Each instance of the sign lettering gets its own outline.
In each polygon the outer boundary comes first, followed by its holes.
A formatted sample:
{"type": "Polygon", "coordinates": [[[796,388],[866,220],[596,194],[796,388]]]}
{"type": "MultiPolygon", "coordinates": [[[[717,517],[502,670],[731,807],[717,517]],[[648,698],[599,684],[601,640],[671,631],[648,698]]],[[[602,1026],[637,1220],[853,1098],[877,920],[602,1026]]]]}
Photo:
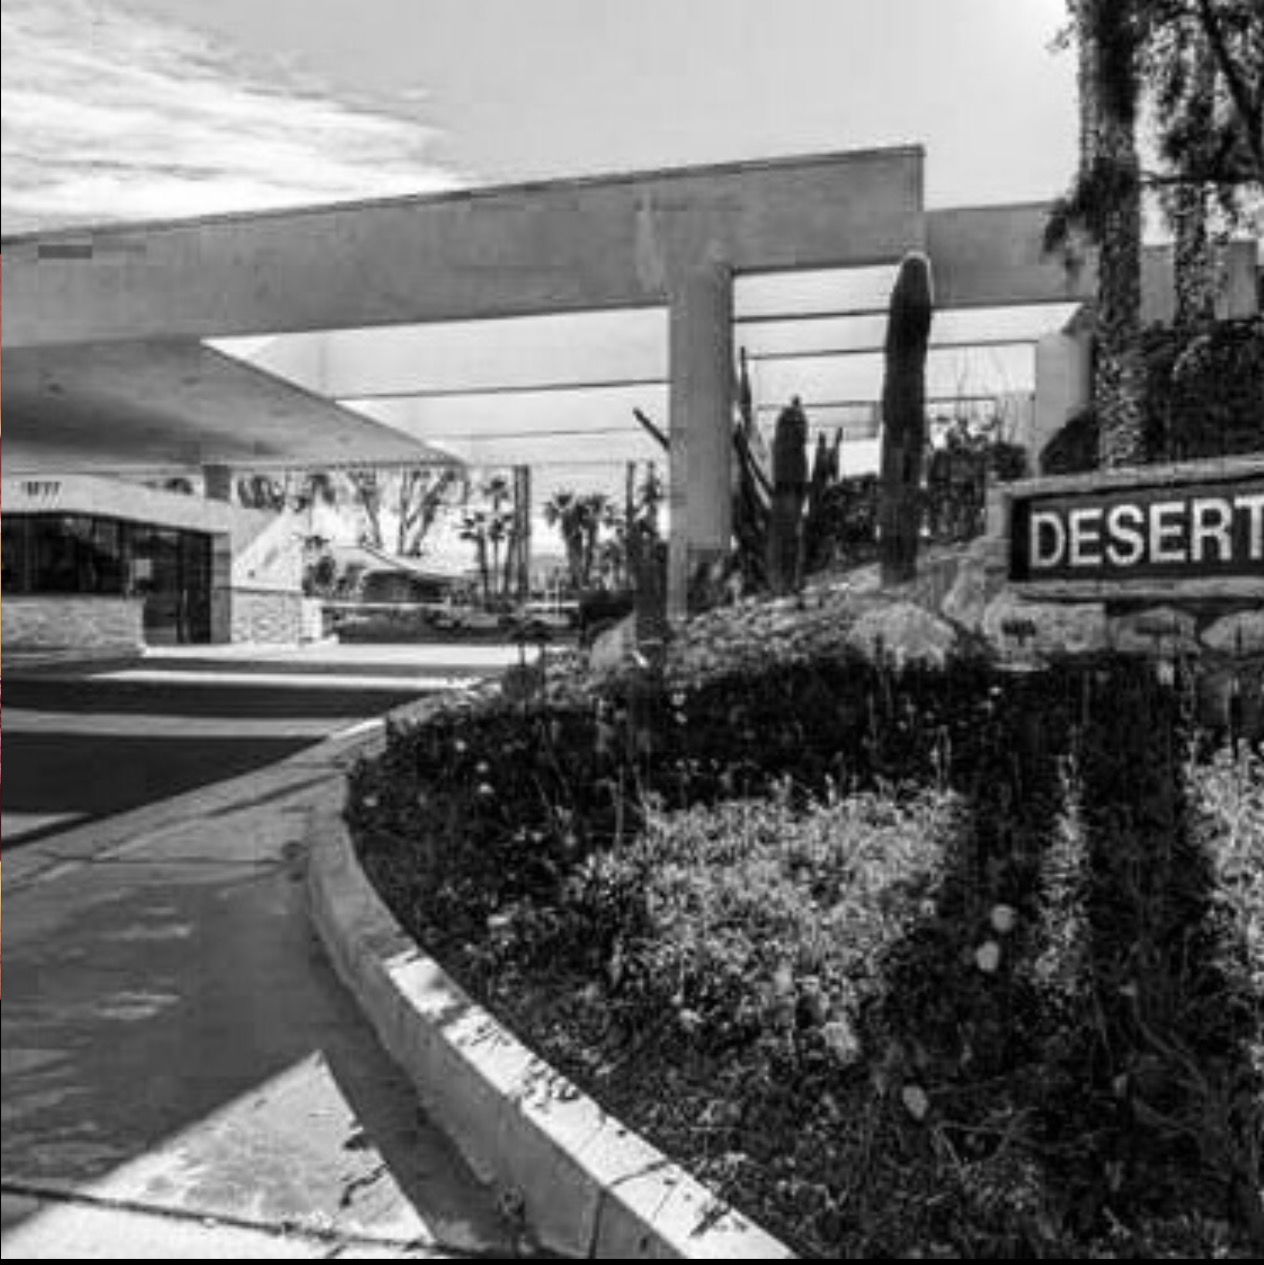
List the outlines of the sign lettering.
{"type": "Polygon", "coordinates": [[[42,500],[55,499],[61,492],[61,483],[57,481],[43,480],[27,480],[21,484],[24,494],[32,499],[42,500]]]}
{"type": "Polygon", "coordinates": [[[1012,505],[1010,576],[1017,582],[1105,581],[1136,578],[1167,579],[1229,577],[1264,578],[1264,475],[1178,485],[1118,487],[1080,492],[1017,494],[1012,505]]]}

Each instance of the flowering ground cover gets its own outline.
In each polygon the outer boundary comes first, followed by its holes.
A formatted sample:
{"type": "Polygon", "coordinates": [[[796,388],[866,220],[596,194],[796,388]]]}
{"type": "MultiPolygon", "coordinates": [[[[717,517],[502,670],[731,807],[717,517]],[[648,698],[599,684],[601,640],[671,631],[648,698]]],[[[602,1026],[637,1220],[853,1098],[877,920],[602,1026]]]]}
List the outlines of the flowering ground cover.
{"type": "Polygon", "coordinates": [[[838,644],[805,643],[783,663],[718,653],[713,637],[705,654],[591,681],[572,662],[532,698],[483,697],[438,707],[423,723],[391,731],[384,756],[353,772],[346,814],[366,868],[405,925],[475,995],[581,1086],[746,1212],[806,1254],[856,1256],[1241,1256],[1264,1247],[1259,1168],[1264,1130],[1264,760],[1244,742],[1195,732],[1186,689],[1158,683],[1143,663],[1100,660],[1014,675],[977,658],[901,669],[838,644]]]}

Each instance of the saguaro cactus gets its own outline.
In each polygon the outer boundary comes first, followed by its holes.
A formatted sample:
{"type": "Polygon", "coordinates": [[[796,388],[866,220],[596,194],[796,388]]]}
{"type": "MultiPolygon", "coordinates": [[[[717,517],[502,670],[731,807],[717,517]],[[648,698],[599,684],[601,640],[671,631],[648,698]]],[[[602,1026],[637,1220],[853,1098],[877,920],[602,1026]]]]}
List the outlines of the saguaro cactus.
{"type": "Polygon", "coordinates": [[[885,374],[882,402],[883,423],[881,463],[880,554],[883,584],[899,583],[915,576],[920,527],[920,486],[923,457],[926,444],[925,367],[933,309],[932,277],[929,258],[920,253],[910,253],[902,260],[890,300],[885,352],[885,374]]]}
{"type": "Polygon", "coordinates": [[[773,445],[773,494],[769,541],[769,577],[774,593],[784,594],[795,591],[801,580],[801,534],[803,509],[808,483],[807,438],[807,419],[797,395],[778,417],[773,445]]]}

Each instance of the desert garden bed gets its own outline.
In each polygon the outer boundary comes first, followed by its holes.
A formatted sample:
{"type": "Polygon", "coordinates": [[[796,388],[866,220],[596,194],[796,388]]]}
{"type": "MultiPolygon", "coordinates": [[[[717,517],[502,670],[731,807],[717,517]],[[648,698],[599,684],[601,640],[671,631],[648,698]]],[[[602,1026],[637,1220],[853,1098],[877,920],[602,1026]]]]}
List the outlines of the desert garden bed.
{"type": "Polygon", "coordinates": [[[1264,1245],[1259,1168],[1264,1135],[1264,764],[1249,744],[1193,731],[1186,692],[1135,661],[1097,661],[1010,675],[979,659],[901,669],[833,647],[814,646],[790,663],[635,673],[593,683],[572,672],[531,700],[483,697],[438,708],[423,724],[390,732],[385,755],[353,772],[346,814],[365,867],[400,919],[464,985],[581,1086],[719,1192],[805,1254],[855,1256],[1247,1256],[1264,1245]]]}

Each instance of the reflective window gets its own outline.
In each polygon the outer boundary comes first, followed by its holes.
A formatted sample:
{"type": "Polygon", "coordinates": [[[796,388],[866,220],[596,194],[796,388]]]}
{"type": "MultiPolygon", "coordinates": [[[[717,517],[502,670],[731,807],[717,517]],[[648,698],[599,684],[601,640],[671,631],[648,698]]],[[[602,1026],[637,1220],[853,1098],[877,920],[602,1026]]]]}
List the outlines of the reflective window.
{"type": "Polygon", "coordinates": [[[8,516],[1,519],[3,572],[2,583],[4,592],[17,594],[29,592],[30,586],[28,549],[29,537],[29,518],[8,516]]]}
{"type": "Polygon", "coordinates": [[[207,534],[93,516],[38,514],[3,517],[3,587],[5,594],[121,595],[143,599],[146,636],[153,642],[204,642],[210,639],[211,537],[207,534]]]}
{"type": "Polygon", "coordinates": [[[9,593],[144,594],[162,587],[173,587],[178,580],[202,582],[209,536],[88,515],[10,515],[3,518],[3,587],[9,593]],[[181,566],[183,559],[197,560],[181,566]]]}

